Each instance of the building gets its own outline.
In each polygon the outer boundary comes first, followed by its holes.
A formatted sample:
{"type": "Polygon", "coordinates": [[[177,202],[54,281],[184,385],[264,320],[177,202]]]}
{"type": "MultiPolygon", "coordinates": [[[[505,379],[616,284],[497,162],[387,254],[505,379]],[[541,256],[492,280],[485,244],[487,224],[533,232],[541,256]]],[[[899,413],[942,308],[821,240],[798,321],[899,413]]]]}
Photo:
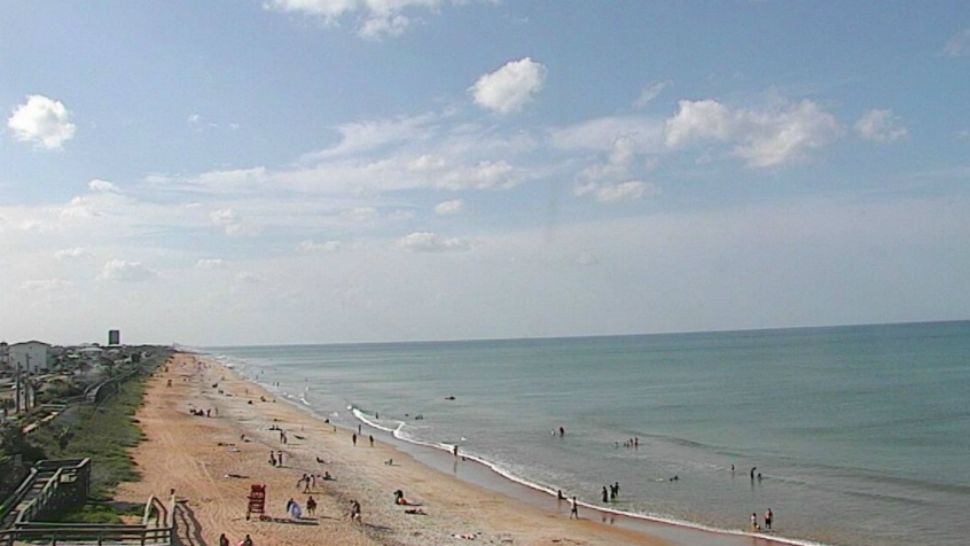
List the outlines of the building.
{"type": "Polygon", "coordinates": [[[120,330],[114,329],[108,331],[108,346],[116,346],[121,344],[120,337],[120,330]]]}
{"type": "Polygon", "coordinates": [[[8,346],[9,362],[10,367],[15,370],[19,366],[21,370],[27,373],[35,373],[49,370],[48,354],[49,344],[34,340],[30,341],[12,344],[8,346]]]}

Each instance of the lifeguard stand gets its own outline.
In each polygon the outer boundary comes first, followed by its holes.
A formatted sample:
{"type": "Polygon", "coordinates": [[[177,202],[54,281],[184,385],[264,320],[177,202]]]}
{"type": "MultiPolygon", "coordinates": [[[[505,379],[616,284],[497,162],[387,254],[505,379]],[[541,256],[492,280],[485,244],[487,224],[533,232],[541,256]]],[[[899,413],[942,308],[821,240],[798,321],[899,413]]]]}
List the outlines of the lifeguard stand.
{"type": "Polygon", "coordinates": [[[248,499],[246,518],[248,521],[252,514],[258,514],[260,519],[261,520],[265,518],[266,486],[262,485],[252,484],[248,499]]]}

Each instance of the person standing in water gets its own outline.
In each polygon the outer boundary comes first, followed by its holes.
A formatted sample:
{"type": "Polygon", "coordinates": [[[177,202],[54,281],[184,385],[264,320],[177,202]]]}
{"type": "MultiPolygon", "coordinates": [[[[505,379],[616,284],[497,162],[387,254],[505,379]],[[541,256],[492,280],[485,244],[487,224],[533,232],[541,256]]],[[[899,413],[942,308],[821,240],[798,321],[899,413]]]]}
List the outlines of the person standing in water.
{"type": "Polygon", "coordinates": [[[771,530],[772,528],[773,517],[773,513],[771,509],[769,508],[765,514],[765,529],[767,530],[771,530]]]}
{"type": "Polygon", "coordinates": [[[603,486],[602,491],[602,502],[606,504],[609,500],[608,494],[606,486],[603,486]]]}

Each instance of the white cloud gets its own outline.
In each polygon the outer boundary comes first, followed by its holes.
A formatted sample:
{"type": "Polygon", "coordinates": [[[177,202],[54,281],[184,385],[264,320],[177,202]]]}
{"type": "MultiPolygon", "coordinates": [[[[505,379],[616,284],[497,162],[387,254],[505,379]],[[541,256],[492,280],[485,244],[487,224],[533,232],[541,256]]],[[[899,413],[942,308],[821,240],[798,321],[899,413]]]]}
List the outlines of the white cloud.
{"type": "Polygon", "coordinates": [[[98,276],[99,280],[117,281],[124,282],[139,282],[149,280],[157,276],[156,272],[148,268],[139,262],[131,262],[117,259],[113,259],[105,263],[101,272],[98,276]]]}
{"type": "Polygon", "coordinates": [[[949,56],[953,57],[957,57],[970,55],[970,28],[966,28],[956,34],[948,40],[944,48],[944,53],[949,56]]]}
{"type": "Polygon", "coordinates": [[[711,140],[735,144],[731,154],[745,159],[750,167],[772,167],[806,158],[809,151],[823,147],[841,136],[842,129],[834,116],[821,110],[813,101],[804,100],[796,104],[785,104],[771,109],[761,110],[732,109],[712,99],[698,101],[683,100],[679,102],[679,112],[666,121],[666,143],[670,148],[683,147],[697,141],[711,140]]]}
{"type": "Polygon", "coordinates": [[[656,153],[667,151],[664,142],[665,125],[662,121],[640,116],[612,116],[589,120],[574,125],[552,129],[549,133],[551,143],[554,147],[566,150],[581,150],[612,151],[618,138],[629,139],[635,143],[637,151],[656,153]]]}
{"type": "Polygon", "coordinates": [[[455,199],[442,202],[436,205],[434,208],[435,213],[439,215],[454,215],[460,213],[463,209],[463,201],[460,199],[455,199]]]}
{"type": "Polygon", "coordinates": [[[454,238],[443,238],[432,232],[413,232],[400,239],[398,242],[399,247],[409,251],[418,252],[439,252],[462,251],[470,249],[470,242],[464,239],[454,238]]]}
{"type": "Polygon", "coordinates": [[[469,90],[473,94],[474,100],[479,106],[501,114],[506,114],[518,111],[540,91],[545,81],[547,70],[545,66],[526,57],[517,61],[510,61],[493,72],[482,75],[469,90]]]}
{"type": "Polygon", "coordinates": [[[212,223],[223,228],[226,235],[231,236],[247,236],[257,234],[259,231],[257,227],[243,221],[233,208],[224,208],[212,211],[209,216],[212,223]]]}
{"type": "Polygon", "coordinates": [[[75,133],[76,127],[70,120],[70,113],[62,102],[40,95],[29,95],[26,102],[18,106],[13,112],[7,123],[8,127],[13,131],[16,139],[23,142],[31,142],[37,146],[48,149],[61,149],[64,142],[72,139],[75,133]]]}
{"type": "Polygon", "coordinates": [[[225,260],[217,258],[204,258],[198,260],[195,265],[195,269],[206,270],[218,270],[227,268],[228,264],[225,260]]]}
{"type": "MultiPolygon", "coordinates": [[[[356,32],[361,38],[376,39],[399,36],[409,28],[414,21],[403,12],[412,11],[436,12],[448,0],[267,0],[263,5],[268,9],[284,12],[297,13],[321,18],[328,25],[338,25],[342,18],[359,14],[359,24],[356,32]]],[[[466,3],[464,0],[450,0],[452,4],[460,5],[466,3]]]]}
{"type": "Polygon", "coordinates": [[[309,240],[303,240],[298,246],[298,250],[304,253],[328,252],[334,252],[340,249],[343,245],[338,241],[332,240],[319,243],[309,240]]]}
{"type": "Polygon", "coordinates": [[[424,140],[431,136],[434,130],[431,124],[436,120],[436,116],[431,114],[422,114],[415,116],[405,116],[388,119],[382,119],[354,122],[339,125],[333,128],[341,134],[341,140],[336,146],[308,155],[303,159],[308,160],[354,154],[369,151],[393,143],[405,141],[411,142],[424,140]]]}
{"type": "Polygon", "coordinates": [[[158,174],[151,174],[145,177],[145,181],[154,188],[171,191],[180,191],[204,194],[220,194],[251,193],[264,187],[270,181],[270,175],[264,167],[252,167],[254,168],[209,171],[193,176],[185,176],[158,174]]]}
{"type": "Polygon", "coordinates": [[[672,83],[668,80],[653,82],[642,89],[640,95],[634,103],[635,108],[643,108],[655,99],[666,88],[672,83]]]}
{"type": "Polygon", "coordinates": [[[60,260],[68,260],[91,256],[93,254],[84,248],[80,247],[62,249],[55,252],[54,257],[60,260]]]}
{"type": "Polygon", "coordinates": [[[625,201],[631,201],[660,194],[660,188],[651,183],[633,180],[617,183],[600,183],[592,182],[578,186],[574,193],[578,196],[592,195],[597,201],[604,203],[615,203],[625,201]]]}
{"type": "Polygon", "coordinates": [[[53,278],[51,279],[29,280],[22,282],[20,286],[21,290],[36,292],[54,292],[64,290],[72,287],[75,283],[63,279],[53,278]]]}
{"type": "Polygon", "coordinates": [[[99,179],[92,179],[88,184],[89,189],[93,192],[109,192],[116,193],[120,191],[118,187],[114,184],[108,181],[99,179]]]}
{"type": "Polygon", "coordinates": [[[865,140],[880,142],[893,142],[904,138],[908,136],[908,130],[900,124],[900,118],[894,115],[891,109],[874,109],[867,112],[855,123],[854,128],[858,135],[865,140]]]}
{"type": "Polygon", "coordinates": [[[683,100],[679,101],[679,111],[671,118],[666,121],[666,144],[671,147],[676,147],[698,139],[710,139],[725,140],[730,136],[733,129],[733,117],[729,109],[716,100],[708,99],[697,101],[683,100]]]}

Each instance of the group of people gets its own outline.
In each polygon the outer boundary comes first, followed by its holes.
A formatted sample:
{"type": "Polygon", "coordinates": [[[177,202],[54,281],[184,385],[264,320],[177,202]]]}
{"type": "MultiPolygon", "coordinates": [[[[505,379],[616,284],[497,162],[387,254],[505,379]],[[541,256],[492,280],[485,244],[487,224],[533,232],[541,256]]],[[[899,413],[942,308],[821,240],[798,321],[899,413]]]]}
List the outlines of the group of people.
{"type": "Polygon", "coordinates": [[[615,502],[619,496],[620,488],[618,481],[613,484],[607,486],[603,486],[602,491],[602,503],[615,502]]]}
{"type": "MultiPolygon", "coordinates": [[[[254,543],[249,534],[246,534],[244,539],[238,543],[238,546],[254,546],[254,543]]],[[[219,546],[230,546],[230,541],[224,532],[219,536],[219,546]]]]}
{"type": "Polygon", "coordinates": [[[304,473],[295,486],[299,491],[301,488],[304,493],[310,493],[311,489],[315,489],[318,480],[327,481],[331,481],[335,478],[326,470],[324,474],[304,473]]]}
{"type": "Polygon", "coordinates": [[[269,464],[274,467],[284,467],[284,456],[282,451],[276,451],[270,450],[269,460],[269,464]]]}
{"type": "Polygon", "coordinates": [[[759,531],[763,530],[768,531],[772,530],[773,518],[773,512],[770,508],[765,512],[764,519],[764,528],[759,523],[757,513],[752,513],[751,518],[751,526],[753,531],[759,531]]]}
{"type": "MultiPolygon", "coordinates": [[[[638,449],[639,445],[639,437],[633,437],[622,442],[623,447],[627,448],[631,448],[638,449]]],[[[620,442],[616,441],[614,447],[619,448],[621,444],[620,442]]]]}

